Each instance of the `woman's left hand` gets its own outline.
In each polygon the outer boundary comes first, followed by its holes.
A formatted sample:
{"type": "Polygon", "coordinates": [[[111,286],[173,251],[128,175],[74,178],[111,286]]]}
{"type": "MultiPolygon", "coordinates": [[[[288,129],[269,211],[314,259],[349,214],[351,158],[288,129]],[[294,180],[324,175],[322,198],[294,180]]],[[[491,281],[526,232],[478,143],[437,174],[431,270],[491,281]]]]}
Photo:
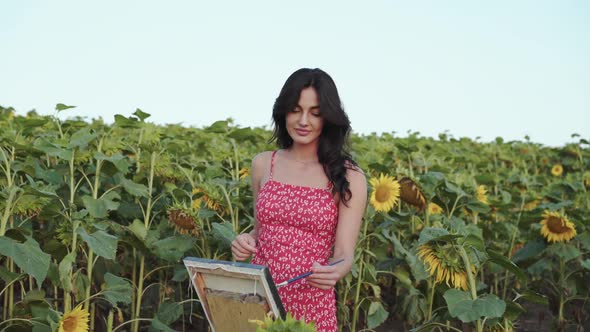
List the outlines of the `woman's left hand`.
{"type": "Polygon", "coordinates": [[[307,282],[312,286],[322,289],[327,290],[335,286],[335,285],[340,278],[340,271],[341,266],[336,265],[332,266],[326,265],[325,266],[315,262],[312,266],[311,270],[312,274],[307,278],[307,282]]]}

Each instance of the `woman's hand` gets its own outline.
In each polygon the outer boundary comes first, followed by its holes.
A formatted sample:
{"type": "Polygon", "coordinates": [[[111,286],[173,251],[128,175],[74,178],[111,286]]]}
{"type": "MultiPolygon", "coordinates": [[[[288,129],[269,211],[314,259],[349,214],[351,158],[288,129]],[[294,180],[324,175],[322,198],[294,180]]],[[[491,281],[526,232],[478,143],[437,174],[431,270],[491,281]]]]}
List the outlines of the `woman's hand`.
{"type": "Polygon", "coordinates": [[[252,235],[248,233],[244,233],[237,236],[234,240],[231,245],[232,253],[235,259],[241,261],[248,259],[252,254],[256,252],[256,241],[252,235]]]}
{"type": "Polygon", "coordinates": [[[341,271],[342,267],[337,264],[332,266],[326,265],[325,266],[315,262],[312,266],[311,270],[312,274],[307,278],[307,282],[312,286],[325,290],[331,289],[337,282],[341,277],[341,271]]]}

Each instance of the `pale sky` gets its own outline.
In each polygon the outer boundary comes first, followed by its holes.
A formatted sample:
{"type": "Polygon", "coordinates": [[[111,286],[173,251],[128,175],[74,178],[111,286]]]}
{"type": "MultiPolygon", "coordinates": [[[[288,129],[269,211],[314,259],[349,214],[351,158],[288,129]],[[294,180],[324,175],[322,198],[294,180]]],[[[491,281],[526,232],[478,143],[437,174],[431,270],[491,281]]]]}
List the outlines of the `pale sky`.
{"type": "Polygon", "coordinates": [[[561,145],[574,140],[569,136],[575,132],[590,140],[590,1],[275,1],[22,1],[0,2],[0,105],[14,107],[20,115],[34,108],[41,114],[53,114],[56,103],[78,106],[66,114],[90,119],[100,117],[111,123],[115,114],[131,115],[137,107],[152,114],[150,121],[200,127],[231,117],[240,126],[270,126],[272,105],[287,77],[300,67],[318,67],[328,72],[335,80],[355,133],[393,132],[406,137],[408,130],[435,137],[444,131],[456,138],[480,136],[483,143],[500,136],[507,140],[522,140],[528,134],[532,141],[550,145],[561,145]]]}

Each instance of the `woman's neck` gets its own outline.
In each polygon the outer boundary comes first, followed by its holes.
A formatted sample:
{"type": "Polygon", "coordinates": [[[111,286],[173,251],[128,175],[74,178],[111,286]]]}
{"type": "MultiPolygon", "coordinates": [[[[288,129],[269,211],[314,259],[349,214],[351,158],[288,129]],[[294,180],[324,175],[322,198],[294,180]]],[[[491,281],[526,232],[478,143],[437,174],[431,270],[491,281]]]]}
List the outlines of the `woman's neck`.
{"type": "Polygon", "coordinates": [[[309,145],[295,145],[288,148],[289,153],[291,158],[297,161],[304,162],[312,162],[318,160],[317,150],[317,145],[307,144],[309,145]]]}

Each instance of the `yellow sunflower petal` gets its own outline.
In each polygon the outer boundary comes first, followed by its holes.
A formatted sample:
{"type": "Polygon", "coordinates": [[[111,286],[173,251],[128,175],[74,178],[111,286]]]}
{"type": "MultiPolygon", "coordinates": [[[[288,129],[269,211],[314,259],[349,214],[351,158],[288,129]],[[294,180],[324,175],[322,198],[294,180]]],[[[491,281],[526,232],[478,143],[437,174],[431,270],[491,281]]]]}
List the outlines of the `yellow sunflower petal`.
{"type": "Polygon", "coordinates": [[[540,222],[541,226],[540,234],[545,237],[548,242],[568,242],[577,235],[577,230],[576,232],[575,226],[566,216],[556,211],[545,211],[543,214],[543,218],[540,222]]]}
{"type": "Polygon", "coordinates": [[[559,164],[555,164],[551,169],[551,174],[556,177],[558,177],[562,175],[563,171],[563,166],[559,164]]]}
{"type": "Polygon", "coordinates": [[[373,178],[369,181],[373,188],[370,199],[370,202],[376,211],[384,212],[388,212],[396,205],[399,200],[400,192],[400,186],[398,182],[392,177],[381,174],[379,178],[373,178]]]}
{"type": "Polygon", "coordinates": [[[88,325],[89,319],[89,314],[86,310],[82,309],[81,304],[71,311],[64,314],[59,323],[59,332],[87,332],[89,327],[88,325]]]}

